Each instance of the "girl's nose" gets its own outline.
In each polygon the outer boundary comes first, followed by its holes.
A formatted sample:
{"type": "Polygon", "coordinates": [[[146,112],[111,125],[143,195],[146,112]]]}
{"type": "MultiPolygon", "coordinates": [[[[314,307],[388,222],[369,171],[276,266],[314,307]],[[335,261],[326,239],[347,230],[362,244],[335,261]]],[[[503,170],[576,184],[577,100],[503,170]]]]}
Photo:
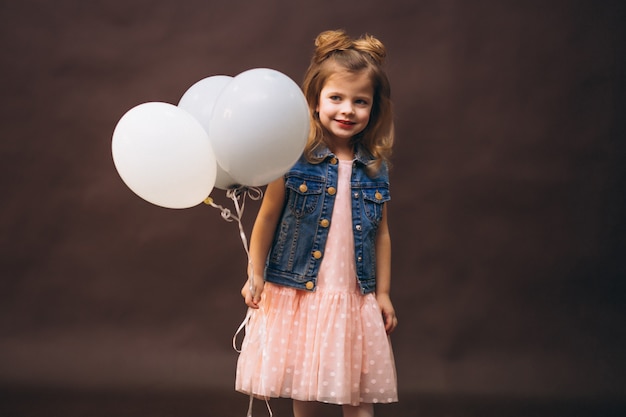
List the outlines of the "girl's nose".
{"type": "Polygon", "coordinates": [[[341,110],[343,114],[350,114],[354,113],[354,108],[352,104],[353,103],[345,102],[341,110]]]}

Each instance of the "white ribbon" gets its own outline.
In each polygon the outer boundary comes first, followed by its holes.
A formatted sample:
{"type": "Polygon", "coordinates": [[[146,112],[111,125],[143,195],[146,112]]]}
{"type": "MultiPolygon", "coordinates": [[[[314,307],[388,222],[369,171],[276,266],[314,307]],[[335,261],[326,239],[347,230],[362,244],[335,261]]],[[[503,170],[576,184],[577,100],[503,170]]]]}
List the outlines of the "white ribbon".
{"type": "Polygon", "coordinates": [[[231,212],[231,210],[215,203],[211,197],[207,197],[204,203],[218,209],[221,211],[221,217],[228,222],[236,221],[238,224],[240,238],[247,256],[248,264],[251,272],[249,278],[249,288],[252,296],[254,296],[255,289],[254,286],[254,269],[251,261],[247,238],[243,229],[242,218],[245,208],[246,196],[253,200],[260,200],[263,195],[262,189],[255,187],[248,187],[240,186],[240,187],[228,189],[225,195],[232,200],[236,211],[236,215],[231,212]]]}
{"type": "MultiPolygon", "coordinates": [[[[249,275],[249,288],[252,298],[255,294],[254,279],[255,270],[251,260],[247,238],[242,223],[242,218],[245,207],[246,196],[253,200],[260,200],[263,195],[261,188],[240,186],[226,190],[226,196],[232,200],[235,207],[236,214],[233,214],[229,209],[215,203],[211,197],[207,197],[204,201],[204,203],[220,210],[222,218],[229,222],[236,221],[238,225],[240,237],[247,256],[249,275]]],[[[254,311],[253,309],[248,308],[244,319],[239,326],[233,337],[232,342],[233,349],[240,354],[242,350],[237,348],[236,341],[237,337],[241,331],[245,329],[254,311]]],[[[247,417],[252,417],[252,412],[254,396],[251,392],[250,396],[247,417]]],[[[270,417],[272,417],[273,413],[270,407],[267,397],[265,400],[270,417]]],[[[265,350],[265,332],[264,331],[261,339],[265,350]]],[[[265,315],[261,310],[263,321],[265,321],[265,315]]],[[[261,377],[261,385],[264,381],[261,377]]]]}

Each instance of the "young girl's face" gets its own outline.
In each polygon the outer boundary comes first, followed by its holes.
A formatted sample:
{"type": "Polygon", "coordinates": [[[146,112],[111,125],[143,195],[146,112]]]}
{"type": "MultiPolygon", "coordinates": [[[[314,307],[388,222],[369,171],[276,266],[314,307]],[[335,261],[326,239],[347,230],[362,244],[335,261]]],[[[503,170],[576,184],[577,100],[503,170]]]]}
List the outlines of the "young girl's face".
{"type": "Polygon", "coordinates": [[[354,136],[364,130],[368,124],[373,102],[373,86],[368,74],[364,71],[353,73],[346,71],[339,71],[332,74],[326,82],[321,91],[317,108],[321,124],[329,134],[331,140],[348,141],[354,136]]]}

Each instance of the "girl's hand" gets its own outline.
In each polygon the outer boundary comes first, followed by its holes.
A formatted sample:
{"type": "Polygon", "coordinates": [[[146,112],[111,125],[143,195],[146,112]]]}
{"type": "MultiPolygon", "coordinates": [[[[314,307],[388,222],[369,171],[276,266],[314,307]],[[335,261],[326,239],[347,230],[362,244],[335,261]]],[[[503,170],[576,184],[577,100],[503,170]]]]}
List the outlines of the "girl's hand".
{"type": "Polygon", "coordinates": [[[398,324],[398,320],[396,316],[389,294],[379,294],[375,296],[381,309],[386,332],[388,334],[392,333],[398,324]]]}
{"type": "Polygon", "coordinates": [[[260,308],[258,304],[260,302],[262,293],[264,288],[264,281],[262,277],[254,276],[254,297],[250,288],[250,279],[246,280],[242,288],[241,293],[244,299],[247,306],[256,309],[260,308]]]}

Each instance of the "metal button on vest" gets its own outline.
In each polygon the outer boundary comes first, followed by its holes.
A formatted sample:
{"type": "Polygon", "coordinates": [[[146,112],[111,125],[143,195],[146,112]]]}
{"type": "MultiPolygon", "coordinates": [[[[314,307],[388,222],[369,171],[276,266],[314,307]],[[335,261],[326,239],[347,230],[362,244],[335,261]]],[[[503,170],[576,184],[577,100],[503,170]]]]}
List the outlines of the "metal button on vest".
{"type": "Polygon", "coordinates": [[[324,228],[327,228],[328,227],[330,223],[328,219],[322,219],[320,222],[320,226],[324,228]]]}
{"type": "Polygon", "coordinates": [[[354,193],[354,198],[358,198],[359,197],[359,193],[357,192],[354,193]]]}
{"type": "Polygon", "coordinates": [[[356,225],[356,229],[357,231],[361,231],[362,230],[362,226],[359,224],[360,225],[356,225]]]}
{"type": "Polygon", "coordinates": [[[338,162],[337,158],[335,157],[334,157],[330,159],[330,163],[333,165],[337,164],[338,162]]]}
{"type": "Polygon", "coordinates": [[[304,183],[299,186],[299,191],[304,193],[305,192],[309,189],[308,188],[306,184],[304,183]]]}
{"type": "Polygon", "coordinates": [[[320,259],[322,256],[322,252],[318,250],[317,250],[313,252],[313,257],[316,259],[320,259]]]}
{"type": "Polygon", "coordinates": [[[307,281],[309,282],[306,282],[305,286],[307,290],[312,290],[314,287],[314,283],[311,281],[307,281]]]}
{"type": "Polygon", "coordinates": [[[331,195],[335,195],[336,193],[336,188],[334,187],[329,187],[327,190],[328,194],[331,195]]]}
{"type": "Polygon", "coordinates": [[[375,195],[376,200],[380,200],[378,201],[382,200],[382,194],[380,192],[376,192],[375,195]]]}

